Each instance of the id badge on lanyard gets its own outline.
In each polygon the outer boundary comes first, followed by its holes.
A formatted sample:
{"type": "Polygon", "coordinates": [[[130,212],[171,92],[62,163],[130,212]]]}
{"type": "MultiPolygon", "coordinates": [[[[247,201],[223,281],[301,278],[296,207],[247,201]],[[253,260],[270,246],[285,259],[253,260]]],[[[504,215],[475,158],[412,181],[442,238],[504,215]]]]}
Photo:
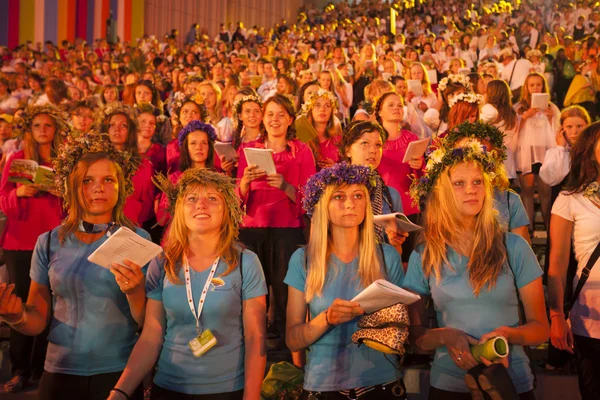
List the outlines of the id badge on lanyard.
{"type": "Polygon", "coordinates": [[[186,292],[189,306],[192,313],[196,321],[196,325],[197,337],[189,341],[188,345],[195,357],[200,357],[217,344],[217,340],[209,329],[201,330],[200,325],[200,319],[207,293],[217,268],[220,258],[219,256],[213,264],[208,276],[199,300],[197,313],[193,299],[190,272],[190,267],[186,257],[184,256],[183,264],[185,277],[186,292]]]}

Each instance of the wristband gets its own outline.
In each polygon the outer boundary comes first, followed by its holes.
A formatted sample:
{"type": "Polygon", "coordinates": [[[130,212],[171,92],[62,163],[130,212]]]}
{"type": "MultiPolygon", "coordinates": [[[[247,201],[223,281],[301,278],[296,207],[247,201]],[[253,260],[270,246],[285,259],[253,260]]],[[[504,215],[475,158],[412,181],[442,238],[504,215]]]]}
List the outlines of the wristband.
{"type": "Polygon", "coordinates": [[[120,389],[116,388],[115,388],[111,389],[111,392],[113,392],[113,391],[118,393],[125,397],[126,400],[130,400],[130,396],[124,391],[120,389]]]}

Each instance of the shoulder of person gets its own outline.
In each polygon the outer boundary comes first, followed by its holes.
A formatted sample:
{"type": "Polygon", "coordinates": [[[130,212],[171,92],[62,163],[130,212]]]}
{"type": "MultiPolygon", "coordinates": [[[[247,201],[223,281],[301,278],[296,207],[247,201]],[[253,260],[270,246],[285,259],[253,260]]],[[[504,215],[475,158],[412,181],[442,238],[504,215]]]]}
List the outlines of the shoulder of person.
{"type": "Polygon", "coordinates": [[[149,233],[145,230],[139,227],[136,227],[135,232],[138,235],[145,239],[150,240],[151,240],[151,237],[149,233]]]}

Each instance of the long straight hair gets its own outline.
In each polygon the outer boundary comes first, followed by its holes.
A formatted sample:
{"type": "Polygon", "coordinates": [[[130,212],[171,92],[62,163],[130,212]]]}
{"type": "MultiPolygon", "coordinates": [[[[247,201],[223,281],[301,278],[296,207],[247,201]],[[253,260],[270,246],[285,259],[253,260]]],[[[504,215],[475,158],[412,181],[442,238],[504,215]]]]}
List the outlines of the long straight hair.
{"type": "Polygon", "coordinates": [[[532,95],[529,91],[528,85],[530,80],[535,77],[539,78],[543,81],[542,89],[542,93],[549,93],[548,85],[546,80],[544,76],[536,72],[534,72],[529,74],[526,78],[524,83],[522,87],[521,95],[519,103],[521,111],[527,111],[531,106],[531,99],[532,95]]]}
{"type": "Polygon", "coordinates": [[[504,121],[506,125],[504,129],[509,130],[515,127],[517,123],[517,115],[512,105],[512,101],[510,89],[508,85],[504,80],[494,79],[488,83],[486,94],[488,103],[498,110],[498,120],[493,122],[497,123],[504,121]]]}
{"type": "MultiPolygon", "coordinates": [[[[164,267],[166,272],[167,277],[171,283],[179,285],[183,283],[179,277],[183,257],[189,248],[189,239],[188,241],[189,230],[185,222],[184,207],[184,199],[191,192],[204,186],[211,187],[211,185],[192,184],[188,186],[186,190],[178,195],[172,222],[165,238],[164,251],[164,256],[166,260],[164,267]]],[[[228,266],[223,276],[227,275],[233,271],[237,266],[239,262],[239,252],[243,247],[237,241],[239,231],[236,228],[230,212],[225,206],[223,215],[223,221],[219,233],[220,238],[217,252],[223,259],[228,266]]],[[[223,196],[217,187],[213,187],[221,198],[224,205],[227,204],[223,196]]]]}
{"type": "Polygon", "coordinates": [[[109,155],[105,153],[85,153],[78,162],[74,170],[69,176],[67,180],[66,200],[70,206],[68,214],[59,229],[59,240],[63,245],[67,238],[76,232],[80,222],[84,216],[85,210],[88,206],[83,191],[83,182],[90,166],[101,160],[108,160],[112,162],[115,168],[118,185],[118,199],[112,213],[112,221],[135,231],[135,226],[123,213],[124,206],[127,195],[125,189],[125,180],[122,168],[118,163],[111,159],[109,155]]]}
{"type": "Polygon", "coordinates": [[[475,218],[474,228],[467,227],[465,220],[458,208],[450,177],[450,167],[441,174],[428,199],[423,213],[424,229],[420,234],[419,242],[424,244],[423,257],[423,269],[426,277],[433,275],[437,282],[441,281],[443,268],[452,268],[447,255],[449,247],[456,248],[456,244],[463,240],[460,235],[468,229],[473,229],[473,243],[467,266],[469,281],[477,297],[483,288],[491,289],[495,287],[497,279],[504,266],[507,256],[503,238],[504,234],[498,220],[498,213],[494,208],[491,182],[488,174],[483,173],[484,179],[485,197],[482,209],[475,218]]]}
{"type": "MultiPolygon", "coordinates": [[[[313,216],[309,241],[306,247],[307,273],[305,296],[307,303],[316,297],[322,297],[326,278],[330,267],[330,260],[333,249],[333,239],[331,235],[328,206],[334,193],[344,186],[336,185],[330,185],[325,188],[323,195],[315,207],[313,216]]],[[[368,192],[366,187],[362,186],[367,205],[365,209],[365,217],[363,221],[357,228],[359,232],[359,259],[358,276],[361,286],[365,288],[376,280],[385,278],[386,274],[384,267],[383,255],[378,251],[373,221],[373,214],[368,192]]],[[[334,269],[334,273],[339,272],[334,269]]]]}

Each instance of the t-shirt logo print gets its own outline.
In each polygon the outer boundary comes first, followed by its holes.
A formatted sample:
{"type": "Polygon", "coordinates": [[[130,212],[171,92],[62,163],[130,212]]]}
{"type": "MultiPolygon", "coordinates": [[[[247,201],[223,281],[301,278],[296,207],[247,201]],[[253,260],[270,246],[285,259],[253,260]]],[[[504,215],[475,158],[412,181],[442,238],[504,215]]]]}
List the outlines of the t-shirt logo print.
{"type": "Polygon", "coordinates": [[[212,289],[213,290],[215,290],[217,288],[222,287],[225,285],[225,281],[221,278],[219,277],[215,277],[211,279],[212,289]]]}

